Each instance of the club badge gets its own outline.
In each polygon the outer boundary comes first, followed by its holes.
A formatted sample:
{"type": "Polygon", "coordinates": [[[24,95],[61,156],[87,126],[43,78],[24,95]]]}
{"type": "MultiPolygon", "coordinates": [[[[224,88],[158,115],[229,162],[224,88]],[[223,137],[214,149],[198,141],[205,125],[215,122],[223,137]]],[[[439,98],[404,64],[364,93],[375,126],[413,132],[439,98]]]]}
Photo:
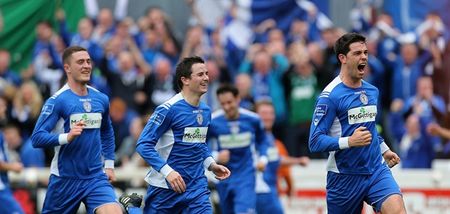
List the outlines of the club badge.
{"type": "Polygon", "coordinates": [[[230,130],[231,134],[238,134],[240,130],[239,125],[240,124],[234,123],[232,125],[231,123],[230,130]]]}
{"type": "Polygon", "coordinates": [[[86,101],[84,102],[83,103],[83,108],[84,108],[86,112],[91,112],[92,108],[91,104],[89,103],[91,102],[86,101]]]}
{"type": "Polygon", "coordinates": [[[203,117],[201,113],[198,113],[196,118],[199,125],[201,125],[203,122],[203,117]]]}
{"type": "Polygon", "coordinates": [[[359,97],[361,102],[365,105],[369,104],[368,103],[368,99],[367,95],[363,92],[360,93],[360,97],[359,97]]]}

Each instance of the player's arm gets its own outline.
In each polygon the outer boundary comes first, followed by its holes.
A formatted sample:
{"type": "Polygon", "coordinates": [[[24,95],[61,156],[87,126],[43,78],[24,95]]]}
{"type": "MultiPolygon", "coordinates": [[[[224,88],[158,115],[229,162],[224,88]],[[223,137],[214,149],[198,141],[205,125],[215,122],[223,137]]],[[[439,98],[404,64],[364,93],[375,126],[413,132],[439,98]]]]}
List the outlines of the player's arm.
{"type": "Polygon", "coordinates": [[[383,157],[388,166],[391,168],[400,163],[400,159],[398,155],[394,152],[390,150],[390,149],[387,145],[384,140],[381,136],[378,136],[378,141],[380,144],[380,150],[383,157]]]}
{"type": "MultiPolygon", "coordinates": [[[[219,146],[217,140],[216,134],[214,132],[211,128],[211,123],[208,128],[207,140],[207,144],[203,149],[204,164],[204,168],[208,170],[213,172],[215,174],[215,178],[221,180],[225,179],[229,177],[231,173],[230,173],[229,169],[222,165],[217,163],[216,162],[215,160],[220,157],[218,150],[219,150],[219,146]],[[214,148],[212,153],[211,153],[212,148],[214,148]],[[211,145],[214,144],[215,146],[211,145]]],[[[226,154],[226,162],[228,162],[229,158],[229,153],[228,149],[223,151],[228,154],[226,154]]]]}
{"type": "Polygon", "coordinates": [[[23,169],[23,164],[19,162],[8,162],[0,160],[0,171],[12,171],[16,173],[20,173],[23,169]]]}
{"type": "Polygon", "coordinates": [[[170,110],[163,106],[158,106],[157,108],[148,121],[138,140],[136,147],[136,150],[149,165],[154,169],[161,173],[166,177],[173,169],[169,166],[165,160],[161,158],[155,148],[156,144],[160,138],[170,127],[170,122],[171,120],[169,111],[170,110]]]}
{"type": "Polygon", "coordinates": [[[336,117],[336,106],[328,96],[320,95],[316,104],[312,122],[311,124],[310,133],[309,148],[311,152],[326,152],[349,148],[348,137],[332,137],[328,135],[333,122],[336,117]]]}
{"type": "Polygon", "coordinates": [[[180,174],[167,164],[165,160],[161,158],[155,148],[156,144],[162,135],[170,128],[171,118],[171,114],[169,109],[163,105],[157,107],[157,108],[150,118],[145,127],[137,143],[136,150],[151,167],[156,170],[163,175],[170,185],[175,192],[179,193],[183,193],[186,189],[186,185],[183,179],[180,174]]]}
{"type": "Polygon", "coordinates": [[[258,118],[255,122],[254,120],[254,124],[256,127],[255,137],[256,143],[256,148],[258,152],[258,161],[256,167],[258,170],[263,171],[268,162],[267,153],[269,146],[270,145],[266,134],[264,129],[264,125],[259,117],[258,118]]]}
{"type": "Polygon", "coordinates": [[[114,154],[115,148],[114,132],[109,114],[109,102],[108,98],[104,98],[107,100],[104,104],[105,111],[102,116],[101,132],[100,135],[102,147],[102,155],[104,158],[105,162],[104,164],[105,172],[111,181],[115,181],[115,175],[113,171],[114,167],[115,153],[114,154]]]}
{"type": "Polygon", "coordinates": [[[59,110],[57,100],[53,98],[49,98],[42,108],[41,112],[31,137],[33,147],[38,148],[53,147],[69,143],[68,137],[69,133],[55,134],[51,133],[59,119],[60,119],[59,110]]]}

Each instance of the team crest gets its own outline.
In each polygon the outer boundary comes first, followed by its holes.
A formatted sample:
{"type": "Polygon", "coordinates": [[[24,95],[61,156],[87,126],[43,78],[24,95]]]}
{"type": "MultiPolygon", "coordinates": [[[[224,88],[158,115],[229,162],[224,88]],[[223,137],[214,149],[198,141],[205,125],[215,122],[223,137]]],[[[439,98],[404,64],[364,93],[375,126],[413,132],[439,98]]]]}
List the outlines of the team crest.
{"type": "Polygon", "coordinates": [[[196,119],[199,125],[201,125],[203,122],[203,117],[201,113],[198,113],[196,119]]]}
{"type": "Polygon", "coordinates": [[[238,134],[240,130],[239,127],[240,126],[236,123],[235,123],[231,125],[230,130],[231,134],[238,134]]]}
{"type": "Polygon", "coordinates": [[[92,108],[91,104],[89,103],[91,102],[86,101],[84,102],[83,103],[83,108],[84,108],[86,112],[91,112],[92,108]]]}
{"type": "Polygon", "coordinates": [[[360,97],[359,97],[361,102],[365,105],[369,104],[368,103],[368,99],[367,95],[363,92],[360,93],[360,97]]]}

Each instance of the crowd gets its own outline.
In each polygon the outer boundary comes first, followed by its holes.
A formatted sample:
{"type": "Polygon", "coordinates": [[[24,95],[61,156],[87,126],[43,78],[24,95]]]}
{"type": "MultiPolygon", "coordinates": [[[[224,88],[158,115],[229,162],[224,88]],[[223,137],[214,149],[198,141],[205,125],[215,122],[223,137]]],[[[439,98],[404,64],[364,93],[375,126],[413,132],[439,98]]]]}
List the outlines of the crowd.
{"type": "Polygon", "coordinates": [[[181,58],[195,55],[203,58],[209,74],[209,91],[201,97],[214,110],[221,108],[216,96],[216,88],[225,83],[232,83],[238,88],[241,98],[240,106],[254,112],[255,103],[266,100],[272,101],[276,116],[273,130],[275,137],[285,144],[290,155],[295,157],[326,158],[327,154],[311,154],[308,149],[309,129],[317,96],[337,74],[339,67],[333,49],[334,42],[347,30],[366,35],[369,52],[366,81],[376,86],[380,92],[379,106],[377,118],[378,129],[390,147],[401,156],[403,168],[430,168],[434,157],[450,157],[450,144],[445,144],[448,140],[449,116],[449,77],[450,59],[449,30],[438,15],[432,12],[410,32],[402,32],[394,26],[391,15],[371,4],[356,4],[351,13],[352,29],[343,29],[336,26],[310,2],[304,0],[300,7],[306,15],[292,19],[287,28],[282,29],[274,19],[267,19],[254,26],[247,23],[237,3],[223,3],[211,2],[199,6],[204,1],[187,1],[191,9],[190,26],[183,39],[177,38],[169,16],[161,8],[151,7],[138,20],[123,16],[117,18],[109,8],[102,8],[94,16],[83,18],[78,22],[78,29],[75,33],[68,30],[64,14],[69,12],[58,10],[56,17],[57,27],[45,19],[36,26],[37,39],[33,51],[32,61],[28,68],[19,72],[10,69],[11,56],[7,49],[0,50],[0,123],[13,161],[22,162],[25,167],[49,167],[54,150],[32,149],[30,139],[44,101],[61,88],[66,81],[61,56],[64,48],[75,45],[82,46],[88,50],[94,66],[90,84],[110,97],[110,114],[115,137],[116,167],[128,164],[145,164],[135,153],[136,142],[148,118],[156,107],[176,94],[178,90],[174,78],[176,64],[181,58]],[[208,10],[215,11],[215,16],[208,17],[208,10]],[[377,11],[368,15],[367,10],[377,11]]]}
{"type": "MultiPolygon", "coordinates": [[[[387,145],[400,156],[402,168],[431,168],[434,158],[450,158],[450,110],[449,106],[450,96],[450,31],[438,14],[431,12],[411,31],[403,32],[395,27],[392,16],[373,4],[363,1],[356,3],[350,14],[351,29],[338,28],[310,1],[301,1],[298,5],[303,14],[293,18],[283,26],[273,18],[265,19],[255,25],[250,24],[237,1],[187,1],[191,10],[190,25],[183,39],[177,37],[169,15],[159,7],[148,8],[137,20],[103,8],[78,21],[77,32],[69,32],[64,15],[69,11],[57,10],[56,20],[42,20],[36,27],[37,40],[34,46],[30,66],[19,72],[11,70],[11,55],[8,49],[0,49],[0,126],[8,153],[8,162],[21,163],[15,166],[13,171],[19,171],[24,167],[50,167],[55,150],[47,148],[33,148],[31,137],[40,114],[48,110],[43,107],[45,101],[63,87],[67,80],[62,55],[65,48],[71,46],[81,46],[87,50],[92,60],[92,74],[89,84],[108,96],[110,102],[109,111],[114,137],[116,167],[143,166],[147,164],[136,151],[136,145],[146,124],[156,107],[166,102],[179,92],[175,68],[179,60],[191,56],[198,56],[205,60],[204,65],[208,72],[209,89],[201,98],[213,112],[222,108],[225,112],[213,114],[213,123],[226,122],[235,114],[248,116],[250,121],[254,119],[256,110],[264,111],[267,106],[275,118],[266,120],[264,112],[258,112],[265,127],[257,127],[260,119],[256,119],[250,132],[258,138],[267,138],[276,143],[265,147],[286,147],[286,153],[280,162],[291,160],[292,164],[307,164],[310,158],[327,158],[327,153],[310,153],[308,146],[311,123],[317,98],[321,92],[339,73],[340,65],[334,51],[334,44],[346,31],[357,32],[366,36],[369,55],[364,80],[378,88],[379,92],[376,120],[378,133],[384,138],[387,145]],[[228,102],[239,105],[227,110],[224,105],[223,94],[232,93],[228,102]],[[236,85],[236,90],[228,84],[236,85]]],[[[219,163],[225,163],[234,158],[233,154],[220,154],[215,157],[219,163]]],[[[55,124],[55,132],[63,132],[63,121],[55,124]]],[[[219,185],[222,194],[235,191],[219,185]]],[[[225,184],[234,182],[240,175],[236,173],[225,184]]],[[[245,136],[244,129],[238,128],[236,136],[245,136]]],[[[219,133],[224,126],[218,124],[214,131],[219,133]]],[[[269,151],[261,149],[262,156],[270,156],[269,151]]],[[[237,163],[233,172],[239,172],[241,163],[237,163]]],[[[144,185],[142,178],[140,182],[131,181],[135,185],[144,185]]],[[[93,4],[88,4],[86,10],[92,12],[93,4]]],[[[229,150],[237,146],[230,141],[229,150]]],[[[254,143],[263,145],[263,140],[258,140],[254,143]]],[[[223,202],[234,199],[224,197],[223,202]]],[[[272,190],[275,183],[269,183],[272,190]]]]}

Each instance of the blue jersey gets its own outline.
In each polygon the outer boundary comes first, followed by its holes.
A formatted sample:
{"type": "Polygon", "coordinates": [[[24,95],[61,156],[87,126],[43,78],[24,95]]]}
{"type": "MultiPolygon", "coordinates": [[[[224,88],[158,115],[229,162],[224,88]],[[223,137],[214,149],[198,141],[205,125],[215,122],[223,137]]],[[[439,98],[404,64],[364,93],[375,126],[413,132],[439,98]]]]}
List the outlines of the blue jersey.
{"type": "Polygon", "coordinates": [[[55,154],[51,164],[50,172],[57,176],[70,178],[87,179],[99,176],[103,173],[103,159],[105,160],[105,164],[108,168],[112,168],[114,159],[114,148],[115,148],[113,131],[109,114],[109,101],[108,97],[92,87],[88,86],[88,95],[84,96],[79,96],[72,92],[67,84],[46,101],[42,109],[41,113],[31,138],[34,147],[54,147],[55,154]],[[69,143],[67,141],[67,134],[73,125],[82,120],[85,124],[82,134],[69,143]],[[52,132],[59,120],[64,120],[64,130],[65,134],[57,134],[52,132]]]}
{"type": "Polygon", "coordinates": [[[147,175],[145,179],[150,185],[168,189],[170,185],[166,182],[165,177],[170,173],[172,169],[178,172],[182,177],[186,184],[188,190],[198,188],[199,186],[206,186],[207,182],[204,168],[207,168],[214,161],[206,144],[206,137],[211,118],[211,112],[209,107],[202,102],[197,106],[193,106],[186,102],[180,93],[156,108],[145,127],[137,143],[137,151],[151,167],[150,171],[147,175]]]}
{"type": "Polygon", "coordinates": [[[265,170],[263,175],[264,181],[268,184],[272,191],[277,192],[277,177],[278,169],[280,165],[280,157],[278,149],[276,146],[275,142],[275,138],[271,132],[266,132],[266,135],[269,143],[269,147],[267,151],[268,163],[265,170]]]}
{"type": "Polygon", "coordinates": [[[384,141],[377,135],[375,119],[377,114],[377,106],[379,93],[377,88],[362,80],[362,86],[357,88],[350,88],[343,84],[339,76],[338,76],[325,88],[317,100],[310,132],[309,148],[313,152],[329,152],[327,167],[328,170],[336,173],[355,174],[371,174],[381,165],[383,161],[380,148],[380,144],[384,141]],[[348,143],[348,139],[357,128],[362,126],[366,127],[372,135],[372,143],[363,147],[355,147],[349,148],[348,143]]]}
{"type": "Polygon", "coordinates": [[[239,107],[239,118],[235,120],[229,120],[226,118],[223,110],[219,110],[214,112],[210,130],[208,134],[208,138],[211,144],[216,141],[218,146],[218,150],[230,150],[230,158],[227,166],[232,173],[229,179],[222,181],[223,182],[233,182],[234,179],[241,179],[241,176],[254,176],[255,169],[254,165],[255,149],[257,150],[259,156],[267,158],[267,154],[268,144],[263,125],[259,116],[255,113],[239,107]]]}
{"type": "MultiPolygon", "coordinates": [[[[7,146],[3,138],[3,136],[1,132],[0,133],[0,162],[8,162],[7,151],[7,146]]],[[[8,175],[7,171],[0,170],[0,190],[5,190],[3,189],[9,188],[9,182],[8,175]]]]}

